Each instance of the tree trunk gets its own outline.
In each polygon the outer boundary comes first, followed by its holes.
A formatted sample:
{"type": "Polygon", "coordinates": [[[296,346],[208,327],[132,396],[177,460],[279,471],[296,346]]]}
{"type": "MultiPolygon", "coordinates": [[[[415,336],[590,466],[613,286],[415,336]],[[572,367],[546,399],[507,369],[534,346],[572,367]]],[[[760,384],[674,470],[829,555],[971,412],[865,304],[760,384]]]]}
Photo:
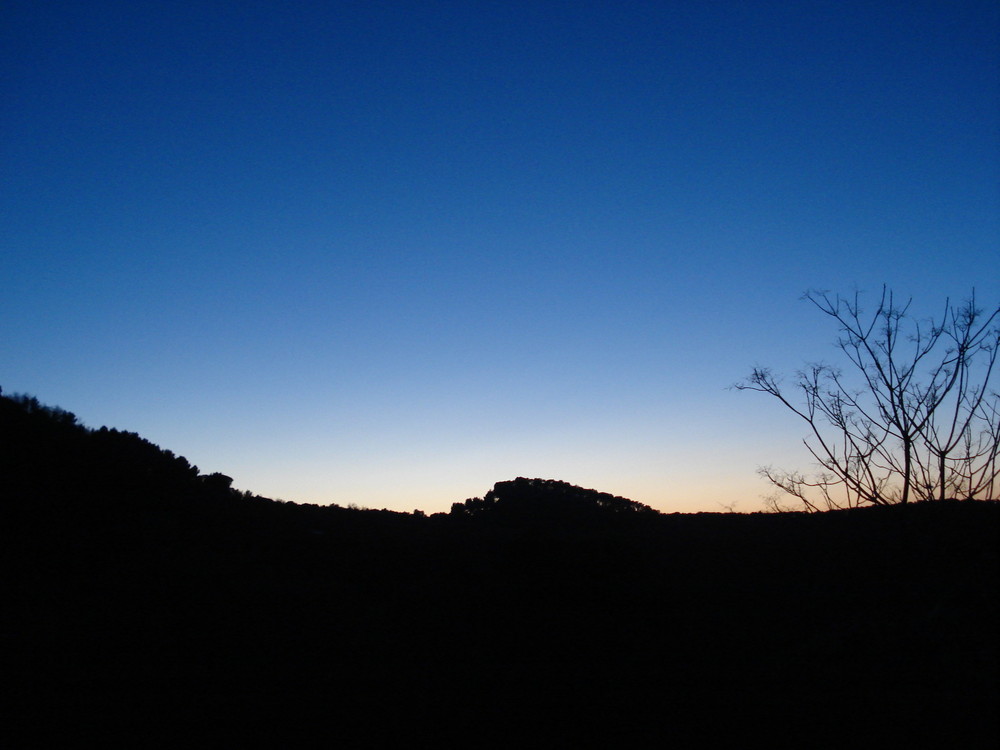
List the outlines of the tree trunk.
{"type": "Polygon", "coordinates": [[[901,504],[905,504],[908,502],[910,487],[912,467],[912,441],[905,437],[903,441],[904,454],[903,487],[901,500],[901,504]]]}

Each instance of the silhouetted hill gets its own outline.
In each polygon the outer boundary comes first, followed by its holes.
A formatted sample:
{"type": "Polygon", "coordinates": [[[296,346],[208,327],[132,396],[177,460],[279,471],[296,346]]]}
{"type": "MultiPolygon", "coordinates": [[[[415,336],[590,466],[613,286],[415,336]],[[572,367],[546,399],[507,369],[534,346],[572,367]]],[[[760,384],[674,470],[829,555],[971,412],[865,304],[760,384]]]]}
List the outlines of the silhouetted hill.
{"type": "MultiPolygon", "coordinates": [[[[876,696],[958,696],[969,705],[998,698],[997,503],[947,502],[810,515],[662,514],[633,501],[551,480],[517,478],[435,516],[281,503],[234,490],[225,475],[202,475],[184,459],[126,431],[85,429],[72,414],[25,397],[0,397],[0,517],[3,575],[3,673],[27,705],[115,705],[153,695],[262,708],[288,696],[324,696],[345,710],[339,721],[360,723],[364,706],[406,706],[424,715],[502,717],[534,706],[584,725],[596,715],[653,709],[694,693],[876,696]]],[[[995,738],[992,713],[962,725],[970,736],[995,738]]],[[[389,732],[396,724],[382,722],[364,732],[389,732]]],[[[661,728],[648,712],[645,727],[657,736],[661,728]]]]}
{"type": "Polygon", "coordinates": [[[452,505],[451,515],[456,518],[471,518],[497,524],[552,528],[576,527],[599,524],[603,526],[619,522],[624,518],[647,518],[657,513],[652,508],[625,498],[579,487],[557,480],[519,478],[512,481],[499,482],[483,498],[472,498],[452,505]]]}

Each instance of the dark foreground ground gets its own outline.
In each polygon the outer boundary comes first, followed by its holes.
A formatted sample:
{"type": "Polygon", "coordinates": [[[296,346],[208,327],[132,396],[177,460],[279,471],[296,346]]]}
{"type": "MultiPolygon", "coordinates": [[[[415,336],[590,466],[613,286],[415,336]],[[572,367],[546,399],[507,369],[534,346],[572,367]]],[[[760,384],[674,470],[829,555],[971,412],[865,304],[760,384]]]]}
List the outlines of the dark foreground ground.
{"type": "MultiPolygon", "coordinates": [[[[997,738],[998,504],[941,503],[812,515],[659,514],[622,500],[557,483],[523,480],[501,484],[484,499],[432,517],[279,503],[230,491],[225,476],[202,477],[183,460],[125,432],[83,430],[69,416],[2,398],[2,515],[3,615],[2,652],[8,727],[51,747],[54,733],[65,747],[109,728],[149,740],[196,717],[203,739],[235,719],[241,730],[264,737],[296,713],[333,745],[389,746],[450,733],[457,744],[478,746],[485,735],[521,746],[525,737],[588,735],[616,745],[663,744],[690,707],[713,715],[706,737],[747,705],[764,705],[772,724],[789,727],[801,716],[846,711],[830,726],[847,738],[859,712],[898,747],[904,733],[926,741],[905,746],[990,746],[997,738]]],[[[827,736],[810,724],[815,747],[827,736]]]]}

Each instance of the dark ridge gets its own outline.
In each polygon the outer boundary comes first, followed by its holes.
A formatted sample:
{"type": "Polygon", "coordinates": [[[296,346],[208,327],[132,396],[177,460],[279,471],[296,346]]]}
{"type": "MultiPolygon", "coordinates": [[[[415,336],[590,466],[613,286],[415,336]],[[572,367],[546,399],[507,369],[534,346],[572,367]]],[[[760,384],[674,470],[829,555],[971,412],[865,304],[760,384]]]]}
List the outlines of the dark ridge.
{"type": "Polygon", "coordinates": [[[519,478],[511,481],[498,482],[483,498],[473,498],[452,505],[451,516],[458,518],[485,519],[491,522],[545,527],[601,523],[606,524],[625,517],[656,515],[656,511],[646,505],[606,493],[580,487],[556,480],[519,478]]]}
{"type": "MultiPolygon", "coordinates": [[[[16,688],[26,716],[51,706],[131,706],[148,696],[212,706],[223,702],[260,716],[283,700],[324,698],[326,716],[336,710],[338,728],[378,745],[374,738],[405,740],[414,724],[387,718],[405,708],[416,721],[454,728],[455,717],[526,732],[557,716],[577,727],[592,727],[598,717],[626,716],[649,737],[663,739],[662,708],[700,693],[713,706],[719,695],[797,695],[818,705],[831,695],[899,697],[906,706],[947,698],[969,707],[1000,698],[996,633],[1000,631],[997,590],[1000,507],[992,502],[943,502],[820,514],[661,514],[634,501],[552,480],[518,478],[434,516],[284,503],[233,490],[225,474],[202,475],[187,460],[126,431],[85,428],[70,412],[40,405],[34,398],[0,396],[0,555],[5,612],[1,645],[4,680],[16,688]],[[374,705],[386,715],[374,723],[361,720],[374,705]]],[[[948,722],[954,746],[974,747],[997,738],[995,711],[948,722]]]]}

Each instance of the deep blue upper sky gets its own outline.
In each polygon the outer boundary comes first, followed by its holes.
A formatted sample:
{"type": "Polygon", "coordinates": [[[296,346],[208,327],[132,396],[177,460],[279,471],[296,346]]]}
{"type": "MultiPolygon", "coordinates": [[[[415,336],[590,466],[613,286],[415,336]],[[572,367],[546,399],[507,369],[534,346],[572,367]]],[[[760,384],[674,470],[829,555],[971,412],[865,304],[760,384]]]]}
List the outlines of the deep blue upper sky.
{"type": "Polygon", "coordinates": [[[1000,7],[994,2],[141,2],[12,2],[0,9],[2,112],[0,204],[0,386],[73,410],[88,424],[133,429],[210,471],[225,471],[243,488],[291,500],[438,510],[517,475],[557,478],[634,498],[666,510],[753,508],[766,487],[753,474],[757,464],[805,462],[797,444],[803,429],[761,396],[725,390],[758,362],[791,371],[804,360],[834,356],[830,324],[798,298],[809,287],[877,292],[885,282],[929,316],[950,296],[1000,299],[1000,7]]]}

